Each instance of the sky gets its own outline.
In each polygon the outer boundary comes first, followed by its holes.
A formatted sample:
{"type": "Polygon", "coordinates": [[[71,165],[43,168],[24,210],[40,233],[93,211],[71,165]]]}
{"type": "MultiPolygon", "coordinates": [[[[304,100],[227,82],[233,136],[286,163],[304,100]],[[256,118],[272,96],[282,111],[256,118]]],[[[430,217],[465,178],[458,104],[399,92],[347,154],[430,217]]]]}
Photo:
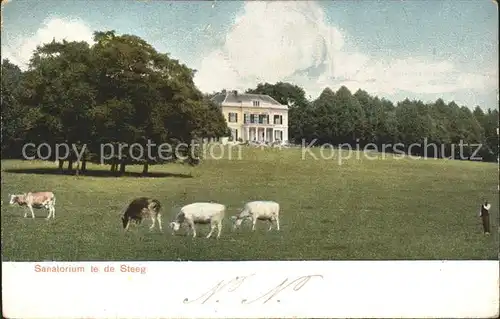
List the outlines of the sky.
{"type": "Polygon", "coordinates": [[[9,0],[3,7],[1,55],[25,70],[35,46],[53,40],[71,40],[92,42],[92,31],[114,30],[119,34],[132,34],[142,37],[156,48],[196,70],[195,83],[202,92],[254,88],[259,83],[291,82],[304,88],[308,98],[316,98],[326,86],[336,91],[342,84],[354,92],[360,88],[374,95],[398,102],[406,98],[430,102],[440,98],[473,108],[478,105],[485,109],[498,107],[498,5],[490,0],[394,0],[378,1],[374,0],[274,1],[195,1],[83,0],[77,1],[55,0],[36,1],[30,0],[9,0]]]}

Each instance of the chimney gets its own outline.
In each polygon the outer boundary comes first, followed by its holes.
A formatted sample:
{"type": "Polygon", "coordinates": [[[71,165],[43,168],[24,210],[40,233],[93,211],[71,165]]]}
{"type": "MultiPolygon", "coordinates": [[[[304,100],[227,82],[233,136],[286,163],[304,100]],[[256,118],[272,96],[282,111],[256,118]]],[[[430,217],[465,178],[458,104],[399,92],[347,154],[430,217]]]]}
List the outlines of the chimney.
{"type": "Polygon", "coordinates": [[[233,90],[233,93],[236,97],[238,95],[238,91],[237,90],[233,90]]]}

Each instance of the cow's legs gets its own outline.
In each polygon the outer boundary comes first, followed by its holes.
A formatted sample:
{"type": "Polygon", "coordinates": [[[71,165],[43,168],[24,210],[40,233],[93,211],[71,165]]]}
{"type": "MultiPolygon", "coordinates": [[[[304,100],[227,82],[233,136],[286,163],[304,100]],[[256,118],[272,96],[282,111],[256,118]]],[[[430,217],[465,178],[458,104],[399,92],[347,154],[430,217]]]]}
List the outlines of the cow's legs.
{"type": "Polygon", "coordinates": [[[152,223],[150,227],[148,228],[151,230],[153,229],[155,225],[156,217],[152,215],[151,217],[152,221],[152,223]]]}
{"type": "Polygon", "coordinates": [[[220,237],[222,228],[222,222],[220,221],[217,226],[218,230],[217,239],[220,237]]]}
{"type": "Polygon", "coordinates": [[[188,221],[188,225],[189,225],[193,232],[193,238],[196,237],[196,231],[195,226],[193,221],[188,221]]]}
{"type": "Polygon", "coordinates": [[[48,204],[44,207],[48,210],[48,214],[46,218],[48,221],[52,215],[52,207],[48,204]]]}
{"type": "Polygon", "coordinates": [[[32,206],[28,205],[29,210],[30,209],[33,220],[35,217],[34,212],[32,206]]]}
{"type": "Polygon", "coordinates": [[[162,231],[162,227],[161,214],[158,214],[157,217],[157,219],[160,231],[162,231]]]}
{"type": "Polygon", "coordinates": [[[215,224],[213,223],[211,223],[210,226],[210,231],[208,235],[207,234],[206,238],[210,238],[215,228],[215,224]]]}

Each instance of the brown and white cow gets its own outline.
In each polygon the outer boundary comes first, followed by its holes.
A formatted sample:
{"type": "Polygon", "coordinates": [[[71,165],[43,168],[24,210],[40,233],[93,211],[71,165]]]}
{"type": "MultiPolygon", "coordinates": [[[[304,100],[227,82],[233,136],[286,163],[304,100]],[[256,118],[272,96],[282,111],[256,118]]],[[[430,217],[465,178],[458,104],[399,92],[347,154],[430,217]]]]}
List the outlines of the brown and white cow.
{"type": "Polygon", "coordinates": [[[39,209],[43,208],[48,209],[49,213],[46,219],[55,218],[55,201],[56,199],[54,193],[50,192],[27,192],[29,193],[14,195],[10,195],[10,205],[17,205],[25,207],[25,211],[24,218],[27,218],[28,209],[31,213],[32,218],[35,218],[33,208],[39,209]]]}

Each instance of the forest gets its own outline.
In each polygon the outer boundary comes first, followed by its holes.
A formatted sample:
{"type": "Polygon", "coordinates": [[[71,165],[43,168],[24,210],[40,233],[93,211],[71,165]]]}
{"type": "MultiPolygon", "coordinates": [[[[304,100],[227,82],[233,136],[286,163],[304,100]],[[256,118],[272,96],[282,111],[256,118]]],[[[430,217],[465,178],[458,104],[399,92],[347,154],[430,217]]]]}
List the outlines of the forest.
{"type": "Polygon", "coordinates": [[[296,85],[280,82],[275,84],[260,84],[254,89],[247,90],[248,93],[257,93],[268,94],[281,103],[289,105],[289,136],[297,143],[314,141],[318,145],[329,143],[335,145],[347,144],[365,146],[371,142],[377,146],[402,144],[406,151],[418,156],[424,156],[424,147],[407,147],[413,144],[436,144],[436,148],[429,147],[426,156],[437,158],[457,158],[458,144],[463,143],[463,156],[465,160],[473,154],[478,145],[482,145],[478,155],[484,161],[497,161],[498,153],[498,109],[484,111],[479,105],[472,109],[466,106],[460,106],[453,102],[445,103],[441,98],[432,103],[425,103],[419,100],[406,99],[395,104],[387,99],[372,95],[362,90],[357,90],[354,94],[343,85],[335,92],[329,88],[325,88],[317,99],[311,102],[307,100],[305,91],[296,85]],[[453,154],[452,146],[457,145],[457,151],[453,154]]]}

